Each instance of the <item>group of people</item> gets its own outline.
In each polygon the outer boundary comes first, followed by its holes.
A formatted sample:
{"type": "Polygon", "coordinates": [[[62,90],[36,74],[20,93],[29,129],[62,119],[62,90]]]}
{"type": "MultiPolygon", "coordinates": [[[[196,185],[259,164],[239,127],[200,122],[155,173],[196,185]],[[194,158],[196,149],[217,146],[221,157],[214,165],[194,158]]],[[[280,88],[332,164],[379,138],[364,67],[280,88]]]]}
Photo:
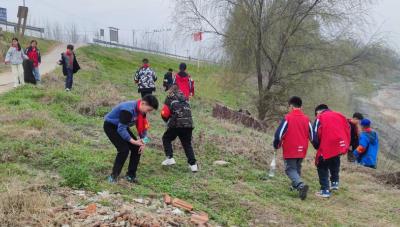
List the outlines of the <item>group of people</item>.
{"type": "MultiPolygon", "coordinates": [[[[6,54],[5,60],[5,64],[10,64],[11,66],[12,73],[14,77],[14,88],[23,85],[27,82],[38,85],[40,85],[41,81],[41,77],[39,69],[41,62],[41,53],[38,47],[38,42],[35,40],[31,40],[30,45],[24,51],[21,46],[18,39],[14,37],[12,40],[11,45],[9,49],[6,54]],[[31,80],[29,75],[33,75],[33,80],[31,80]]],[[[75,55],[73,45],[69,44],[66,51],[61,54],[61,59],[56,63],[63,66],[63,73],[66,77],[65,88],[66,91],[71,91],[73,83],[73,74],[77,72],[80,68],[75,55]]]]}
{"type": "MultiPolygon", "coordinates": [[[[315,161],[319,178],[320,190],[316,195],[325,198],[331,197],[331,190],[338,190],[341,156],[347,153],[348,161],[372,168],[376,168],[379,148],[378,134],[371,127],[371,121],[359,113],[355,113],[351,119],[347,119],[343,114],[330,110],[326,104],[320,104],[315,109],[315,121],[313,125],[302,110],[302,101],[300,97],[293,96],[288,102],[289,113],[283,119],[275,133],[273,144],[275,149],[282,148],[285,167],[285,172],[291,181],[291,187],[299,192],[299,197],[304,200],[307,196],[309,187],[301,178],[302,163],[307,153],[310,141],[317,151],[315,161]]],[[[141,95],[141,99],[121,103],[115,107],[104,118],[104,130],[107,136],[117,150],[112,172],[107,181],[116,183],[130,152],[130,159],[126,179],[130,182],[137,182],[136,171],[142,154],[150,140],[147,136],[149,125],[146,115],[158,109],[160,103],[152,93],[156,91],[157,75],[151,67],[148,59],[143,59],[142,65],[135,73],[134,80],[138,87],[138,91],[141,95]],[[129,128],[136,125],[137,138],[129,128]]],[[[161,116],[166,123],[167,127],[162,139],[166,159],[160,164],[167,166],[176,164],[173,154],[172,141],[179,137],[186,155],[191,172],[198,172],[198,167],[192,144],[193,119],[189,100],[194,94],[194,83],[187,71],[187,65],[182,62],[179,66],[179,72],[174,75],[172,68],[164,75],[163,86],[168,94],[162,107],[161,116]]],[[[36,40],[32,40],[29,47],[24,52],[17,38],[13,38],[11,46],[6,54],[5,63],[10,64],[15,78],[15,88],[24,84],[24,70],[22,65],[25,60],[29,60],[33,64],[32,71],[37,84],[41,81],[39,66],[41,62],[41,56],[36,40]]],[[[73,45],[68,45],[66,51],[61,54],[61,58],[57,63],[63,66],[63,73],[66,77],[65,90],[71,91],[73,83],[73,76],[80,68],[75,55],[73,45]]]]}
{"type": "Polygon", "coordinates": [[[379,143],[377,133],[371,129],[371,121],[365,118],[359,113],[354,113],[353,118],[348,119],[341,113],[331,110],[327,105],[323,104],[318,105],[315,109],[315,123],[312,125],[309,119],[302,110],[302,98],[294,96],[289,99],[288,104],[289,112],[284,118],[275,132],[273,145],[275,149],[282,148],[285,167],[285,172],[291,181],[291,188],[299,191],[299,196],[303,201],[307,196],[309,186],[302,181],[301,174],[302,164],[303,160],[306,156],[310,141],[317,151],[315,161],[319,178],[320,190],[316,195],[325,198],[330,198],[332,190],[339,190],[339,177],[341,160],[341,156],[347,154],[348,160],[370,168],[376,168],[377,164],[377,157],[379,149],[379,143]]]}
{"type": "MultiPolygon", "coordinates": [[[[138,86],[138,90],[142,98],[138,100],[123,102],[114,107],[105,117],[104,122],[104,131],[107,136],[116,149],[117,153],[111,174],[108,178],[109,183],[116,183],[121,173],[124,164],[130,153],[128,169],[125,178],[128,182],[134,183],[138,182],[136,174],[141,155],[145,149],[150,140],[147,136],[149,125],[147,118],[148,114],[158,109],[159,103],[156,97],[152,94],[156,89],[156,83],[157,79],[155,71],[151,68],[148,59],[143,59],[143,64],[136,72],[133,79],[138,86]],[[136,137],[129,128],[135,126],[137,133],[136,137]]],[[[173,75],[173,71],[171,68],[164,78],[163,85],[167,93],[161,112],[161,117],[166,123],[167,128],[162,138],[166,159],[161,163],[164,167],[176,164],[173,154],[173,148],[172,143],[178,136],[186,155],[190,170],[193,172],[199,171],[192,144],[192,132],[194,127],[191,109],[189,101],[194,94],[194,82],[186,71],[187,67],[186,63],[181,63],[177,74],[173,75]]]]}
{"type": "Polygon", "coordinates": [[[29,68],[34,77],[34,81],[31,83],[40,84],[41,79],[39,70],[39,66],[41,63],[41,56],[40,51],[37,46],[37,40],[32,40],[29,47],[24,51],[21,46],[17,38],[13,38],[11,45],[9,49],[6,54],[5,60],[5,64],[10,64],[11,66],[12,73],[14,77],[14,88],[25,84],[24,68],[23,65],[25,59],[27,63],[31,64],[29,68]]]}

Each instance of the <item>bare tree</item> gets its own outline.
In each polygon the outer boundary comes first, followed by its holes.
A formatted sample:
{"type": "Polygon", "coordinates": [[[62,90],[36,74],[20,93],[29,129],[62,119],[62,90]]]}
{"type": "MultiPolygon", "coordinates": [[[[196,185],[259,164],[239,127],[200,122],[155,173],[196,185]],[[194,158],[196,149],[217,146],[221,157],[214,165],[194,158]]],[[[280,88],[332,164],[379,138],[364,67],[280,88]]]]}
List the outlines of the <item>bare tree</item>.
{"type": "Polygon", "coordinates": [[[255,75],[257,85],[258,97],[257,107],[260,120],[277,112],[277,108],[285,101],[291,84],[296,83],[306,76],[326,74],[351,75],[356,70],[362,70],[362,63],[369,60],[373,54],[371,47],[379,44],[375,41],[364,42],[358,40],[356,27],[361,23],[365,22],[369,1],[323,0],[213,0],[209,1],[199,0],[179,0],[178,24],[188,32],[201,31],[215,34],[222,37],[222,43],[227,57],[232,66],[243,72],[255,75]],[[347,49],[347,46],[356,47],[347,49]]]}
{"type": "Polygon", "coordinates": [[[62,29],[60,24],[56,22],[55,22],[52,27],[51,31],[53,39],[55,40],[62,41],[63,39],[62,29]]]}
{"type": "Polygon", "coordinates": [[[78,28],[76,24],[74,23],[70,24],[68,27],[67,26],[65,30],[67,31],[68,41],[72,43],[77,43],[79,40],[78,28]]]}

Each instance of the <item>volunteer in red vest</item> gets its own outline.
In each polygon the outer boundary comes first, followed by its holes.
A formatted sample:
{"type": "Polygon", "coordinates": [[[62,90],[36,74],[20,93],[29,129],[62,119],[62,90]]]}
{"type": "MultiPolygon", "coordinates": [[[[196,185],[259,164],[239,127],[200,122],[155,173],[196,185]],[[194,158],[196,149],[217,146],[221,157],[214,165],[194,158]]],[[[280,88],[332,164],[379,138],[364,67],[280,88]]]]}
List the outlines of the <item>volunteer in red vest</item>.
{"type": "Polygon", "coordinates": [[[194,96],[194,81],[192,80],[190,75],[186,72],[187,66],[185,63],[181,63],[179,66],[179,70],[180,70],[175,76],[174,80],[174,84],[176,84],[188,100],[190,99],[190,97],[194,96]]]}
{"type": "Polygon", "coordinates": [[[321,189],[316,195],[320,197],[327,198],[331,197],[331,190],[339,190],[340,156],[347,153],[350,145],[350,126],[345,116],[341,113],[330,110],[327,105],[323,104],[317,106],[315,110],[316,120],[314,124],[314,138],[313,144],[317,151],[315,161],[317,167],[321,189]]]}
{"type": "Polygon", "coordinates": [[[109,183],[116,183],[130,151],[130,160],[127,173],[125,178],[128,182],[137,183],[136,172],[140,159],[140,157],[144,150],[146,145],[149,141],[147,136],[147,132],[149,125],[147,121],[146,114],[158,109],[158,101],[154,95],[147,95],[140,100],[122,102],[115,107],[105,116],[104,129],[107,136],[116,148],[117,152],[112,172],[108,179],[109,183]],[[129,128],[136,125],[137,133],[136,137],[129,128]]]}
{"type": "Polygon", "coordinates": [[[301,178],[301,171],[303,159],[306,157],[309,141],[312,141],[313,131],[309,118],[304,114],[301,108],[302,106],[302,102],[301,98],[295,96],[290,98],[288,103],[289,107],[289,112],[282,121],[275,133],[273,145],[276,150],[282,147],[285,166],[285,171],[291,182],[292,188],[298,190],[299,196],[302,200],[306,199],[309,186],[304,183],[301,178]]]}

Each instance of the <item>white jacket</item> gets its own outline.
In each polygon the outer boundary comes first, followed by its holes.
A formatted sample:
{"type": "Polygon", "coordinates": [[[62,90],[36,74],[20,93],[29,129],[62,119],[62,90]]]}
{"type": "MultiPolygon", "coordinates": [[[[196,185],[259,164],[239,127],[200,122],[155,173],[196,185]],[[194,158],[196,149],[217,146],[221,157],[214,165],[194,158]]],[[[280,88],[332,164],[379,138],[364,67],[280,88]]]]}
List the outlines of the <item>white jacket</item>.
{"type": "Polygon", "coordinates": [[[24,59],[28,59],[27,55],[24,52],[22,48],[21,49],[20,51],[16,50],[18,49],[14,47],[10,47],[6,55],[5,62],[10,62],[10,64],[15,65],[22,64],[24,59]]]}

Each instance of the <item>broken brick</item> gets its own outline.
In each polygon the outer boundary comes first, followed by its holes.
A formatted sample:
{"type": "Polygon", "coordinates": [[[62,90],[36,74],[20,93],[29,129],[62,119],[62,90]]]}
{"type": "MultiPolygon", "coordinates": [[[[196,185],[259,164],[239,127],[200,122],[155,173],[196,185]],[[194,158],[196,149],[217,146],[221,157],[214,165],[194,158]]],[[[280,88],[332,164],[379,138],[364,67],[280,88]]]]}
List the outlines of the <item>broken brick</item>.
{"type": "Polygon", "coordinates": [[[97,210],[96,204],[93,203],[93,204],[88,205],[85,210],[86,213],[88,214],[92,214],[96,213],[96,208],[97,210]]]}
{"type": "Polygon", "coordinates": [[[164,194],[164,202],[168,205],[170,205],[172,203],[172,199],[171,196],[167,195],[169,194],[164,194]]]}
{"type": "Polygon", "coordinates": [[[184,201],[176,198],[172,200],[172,205],[179,208],[189,211],[192,211],[194,206],[189,203],[185,201],[184,201]]]}
{"type": "Polygon", "coordinates": [[[197,213],[192,213],[191,220],[192,223],[198,225],[205,225],[209,220],[208,214],[203,212],[199,212],[197,213]]]}

